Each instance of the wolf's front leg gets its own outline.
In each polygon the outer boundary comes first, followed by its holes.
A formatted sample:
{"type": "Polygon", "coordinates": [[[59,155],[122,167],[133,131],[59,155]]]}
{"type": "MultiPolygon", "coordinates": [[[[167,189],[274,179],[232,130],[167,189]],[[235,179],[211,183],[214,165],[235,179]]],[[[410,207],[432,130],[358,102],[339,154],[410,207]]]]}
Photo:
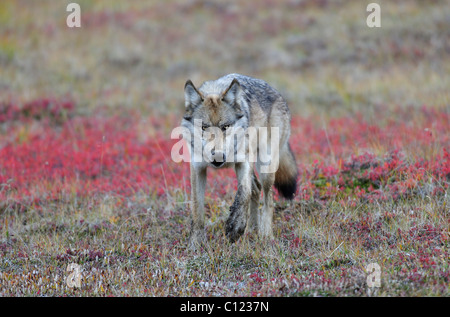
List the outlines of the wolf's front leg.
{"type": "Polygon", "coordinates": [[[206,238],[205,233],[205,222],[204,203],[204,199],[206,180],[206,167],[194,167],[191,163],[191,200],[192,222],[189,245],[191,249],[197,249],[206,238]]]}
{"type": "Polygon", "coordinates": [[[247,162],[243,162],[241,163],[236,163],[235,168],[238,181],[238,187],[235,199],[230,209],[230,214],[226,224],[226,235],[231,242],[235,242],[244,232],[246,228],[251,197],[251,191],[253,167],[251,163],[247,162]]]}

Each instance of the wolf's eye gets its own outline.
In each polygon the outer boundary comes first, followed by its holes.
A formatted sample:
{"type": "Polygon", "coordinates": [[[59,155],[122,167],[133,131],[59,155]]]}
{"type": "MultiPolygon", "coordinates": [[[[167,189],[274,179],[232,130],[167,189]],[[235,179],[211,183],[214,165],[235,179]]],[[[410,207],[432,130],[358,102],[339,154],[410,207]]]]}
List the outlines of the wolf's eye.
{"type": "Polygon", "coordinates": [[[223,125],[221,128],[222,131],[224,131],[230,127],[230,125],[223,125]]]}
{"type": "Polygon", "coordinates": [[[207,125],[202,125],[202,130],[204,131],[209,127],[207,125]]]}

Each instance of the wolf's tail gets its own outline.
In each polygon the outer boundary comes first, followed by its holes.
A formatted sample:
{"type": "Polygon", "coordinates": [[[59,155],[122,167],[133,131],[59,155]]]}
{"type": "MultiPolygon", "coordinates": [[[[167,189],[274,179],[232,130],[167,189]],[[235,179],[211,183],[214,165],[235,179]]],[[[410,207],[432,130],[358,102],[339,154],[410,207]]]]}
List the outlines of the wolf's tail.
{"type": "Polygon", "coordinates": [[[298,171],[296,161],[289,144],[280,153],[279,161],[279,165],[278,169],[275,174],[275,180],[274,185],[280,195],[287,199],[291,200],[294,198],[297,188],[297,183],[298,171]]]}

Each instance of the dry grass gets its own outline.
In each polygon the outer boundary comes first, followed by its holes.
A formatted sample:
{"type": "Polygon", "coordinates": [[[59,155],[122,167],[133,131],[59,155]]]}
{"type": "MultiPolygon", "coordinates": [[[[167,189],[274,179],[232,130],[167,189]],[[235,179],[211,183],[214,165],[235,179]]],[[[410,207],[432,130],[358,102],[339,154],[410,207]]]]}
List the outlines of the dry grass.
{"type": "Polygon", "coordinates": [[[10,222],[8,231],[1,234],[8,238],[1,244],[2,294],[15,296],[28,295],[58,296],[63,295],[88,296],[112,295],[117,296],[294,296],[302,295],[361,296],[373,295],[384,296],[433,296],[448,295],[448,212],[442,212],[449,199],[438,198],[378,204],[359,204],[344,209],[336,200],[324,206],[306,202],[280,207],[275,216],[275,240],[269,244],[246,237],[231,246],[223,235],[223,216],[215,216],[213,211],[208,215],[212,220],[207,228],[208,243],[200,253],[191,253],[187,248],[187,209],[175,201],[156,201],[145,198],[126,208],[117,208],[114,198],[106,198],[96,202],[84,199],[80,205],[73,202],[48,204],[44,215],[36,215],[32,209],[23,214],[8,210],[3,211],[10,222]],[[381,273],[381,288],[367,288],[365,267],[370,263],[380,263],[381,273]],[[67,265],[77,262],[82,268],[82,285],[80,289],[67,287],[67,265]]]}
{"type": "MultiPolygon", "coordinates": [[[[370,29],[365,26],[365,4],[355,1],[263,1],[259,2],[181,1],[78,1],[82,8],[82,29],[68,29],[65,25],[67,1],[10,1],[0,2],[0,107],[8,103],[22,104],[28,101],[48,97],[72,99],[76,106],[74,117],[124,115],[137,110],[143,119],[135,125],[140,143],[168,130],[168,121],[183,114],[182,86],[189,77],[196,83],[228,73],[237,72],[265,79],[285,94],[294,115],[321,120],[315,124],[329,130],[332,118],[362,118],[380,128],[409,119],[411,126],[423,126],[424,117],[414,110],[409,118],[401,118],[396,109],[408,106],[415,110],[424,105],[448,115],[450,100],[450,8],[446,1],[378,1],[382,9],[382,29],[370,29]],[[149,118],[163,118],[161,126],[155,127],[149,118]]],[[[150,192],[145,185],[124,197],[113,193],[79,194],[75,192],[34,202],[29,196],[18,199],[12,189],[9,199],[0,203],[0,296],[286,296],[449,296],[449,179],[432,180],[411,195],[394,199],[367,201],[345,192],[323,199],[296,200],[292,203],[278,202],[274,220],[276,238],[267,244],[247,236],[231,246],[224,236],[224,225],[233,192],[221,198],[207,195],[208,243],[198,254],[186,249],[190,222],[188,188],[158,184],[165,194],[150,192]],[[365,266],[374,262],[381,266],[381,288],[367,288],[365,266]],[[82,287],[67,287],[67,265],[77,263],[82,269],[82,287]]],[[[445,138],[428,145],[410,143],[403,149],[409,161],[432,160],[449,146],[445,138]]],[[[26,144],[33,131],[41,131],[41,121],[16,129],[0,120],[0,149],[11,140],[26,144]]],[[[309,151],[297,159],[309,169],[314,160],[337,164],[341,158],[322,154],[309,151]]],[[[388,145],[375,140],[368,148],[354,148],[355,155],[368,151],[381,157],[391,150],[388,145]]],[[[9,186],[1,182],[0,194],[9,186]]],[[[5,172],[0,157],[0,174],[5,172]]],[[[48,185],[50,192],[57,183],[48,185]]]]}

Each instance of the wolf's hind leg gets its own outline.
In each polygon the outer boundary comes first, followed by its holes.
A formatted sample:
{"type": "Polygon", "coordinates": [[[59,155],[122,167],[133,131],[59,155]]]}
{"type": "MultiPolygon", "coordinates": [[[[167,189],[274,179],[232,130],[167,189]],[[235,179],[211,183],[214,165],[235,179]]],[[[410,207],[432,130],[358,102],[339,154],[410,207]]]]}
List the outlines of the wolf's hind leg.
{"type": "Polygon", "coordinates": [[[250,232],[257,231],[258,229],[258,211],[260,203],[261,193],[261,184],[256,176],[256,175],[253,171],[252,182],[252,186],[251,199],[249,211],[249,218],[247,226],[247,231],[250,232]]]}
{"type": "Polygon", "coordinates": [[[273,223],[273,208],[274,210],[273,201],[273,186],[275,179],[275,173],[261,173],[260,175],[264,196],[264,204],[262,210],[259,214],[258,225],[258,233],[261,238],[273,238],[272,221],[273,223]]]}

